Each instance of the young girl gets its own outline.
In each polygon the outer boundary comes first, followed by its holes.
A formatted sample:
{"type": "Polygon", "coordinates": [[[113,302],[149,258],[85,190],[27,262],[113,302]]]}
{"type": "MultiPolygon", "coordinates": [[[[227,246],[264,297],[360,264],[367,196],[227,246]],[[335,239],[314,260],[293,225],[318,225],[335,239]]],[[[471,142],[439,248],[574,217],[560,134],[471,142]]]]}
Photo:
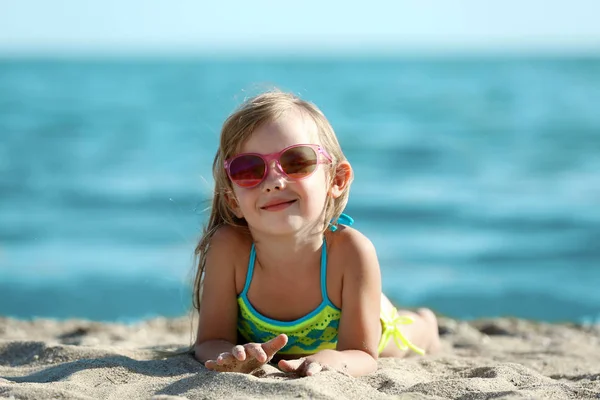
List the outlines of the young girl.
{"type": "Polygon", "coordinates": [[[378,357],[404,357],[409,348],[418,353],[434,351],[439,344],[436,318],[430,310],[422,309],[415,313],[404,311],[398,313],[381,291],[380,269],[374,247],[366,237],[351,227],[352,219],[342,213],[346,205],[353,174],[328,121],[316,106],[287,93],[268,92],[249,99],[226,120],[222,128],[220,143],[213,165],[215,188],[210,219],[196,250],[199,261],[194,290],[194,304],[200,315],[194,356],[208,368],[218,371],[250,372],[274,359],[281,370],[302,375],[312,375],[324,369],[336,369],[357,376],[376,371],[378,357]]]}

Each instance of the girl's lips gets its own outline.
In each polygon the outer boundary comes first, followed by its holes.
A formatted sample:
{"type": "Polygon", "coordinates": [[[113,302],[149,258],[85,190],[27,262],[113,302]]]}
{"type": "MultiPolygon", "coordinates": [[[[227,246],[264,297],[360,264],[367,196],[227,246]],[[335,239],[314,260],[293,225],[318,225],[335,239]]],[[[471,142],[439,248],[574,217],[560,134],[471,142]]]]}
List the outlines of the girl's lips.
{"type": "Polygon", "coordinates": [[[276,211],[284,209],[290,206],[297,201],[295,200],[291,200],[287,201],[275,201],[260,208],[267,211],[276,211]]]}

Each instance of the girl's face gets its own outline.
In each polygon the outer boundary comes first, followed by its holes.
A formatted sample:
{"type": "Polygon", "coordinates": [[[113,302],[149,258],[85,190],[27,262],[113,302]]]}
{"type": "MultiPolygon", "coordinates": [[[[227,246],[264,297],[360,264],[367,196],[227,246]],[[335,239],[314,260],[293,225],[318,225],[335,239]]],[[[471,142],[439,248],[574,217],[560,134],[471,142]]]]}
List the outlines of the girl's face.
{"type": "MultiPolygon", "coordinates": [[[[328,193],[327,176],[328,164],[319,164],[313,174],[301,180],[294,180],[286,176],[279,168],[276,160],[270,160],[265,178],[259,185],[251,188],[243,188],[233,184],[234,194],[237,201],[236,215],[245,218],[252,232],[273,235],[296,234],[304,228],[315,226],[319,231],[322,227],[320,224],[328,193]]],[[[287,147],[298,144],[319,144],[317,126],[311,118],[294,109],[284,114],[276,120],[258,127],[243,145],[239,153],[257,153],[265,155],[278,152],[287,147]]]]}

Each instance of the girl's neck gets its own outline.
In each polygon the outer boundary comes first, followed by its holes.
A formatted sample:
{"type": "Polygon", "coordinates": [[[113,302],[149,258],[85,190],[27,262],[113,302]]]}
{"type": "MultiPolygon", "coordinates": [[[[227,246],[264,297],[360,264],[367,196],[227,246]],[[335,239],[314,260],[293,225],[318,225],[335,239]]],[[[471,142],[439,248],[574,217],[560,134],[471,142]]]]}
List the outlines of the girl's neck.
{"type": "Polygon", "coordinates": [[[261,266],[266,269],[279,269],[284,268],[288,270],[295,267],[304,268],[307,262],[312,264],[313,260],[315,254],[320,254],[323,243],[323,234],[314,234],[309,236],[304,236],[301,238],[293,236],[275,236],[253,235],[256,254],[261,266]]]}

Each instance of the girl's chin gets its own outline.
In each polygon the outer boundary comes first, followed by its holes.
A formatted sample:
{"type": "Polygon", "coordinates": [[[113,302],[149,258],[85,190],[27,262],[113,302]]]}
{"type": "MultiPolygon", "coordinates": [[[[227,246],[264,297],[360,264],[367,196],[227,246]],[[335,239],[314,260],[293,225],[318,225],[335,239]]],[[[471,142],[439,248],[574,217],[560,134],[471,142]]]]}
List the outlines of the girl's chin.
{"type": "Polygon", "coordinates": [[[270,235],[277,236],[294,236],[302,231],[302,226],[286,225],[272,225],[264,227],[265,228],[260,230],[270,235]]]}
{"type": "Polygon", "coordinates": [[[254,230],[270,235],[279,236],[289,236],[308,235],[322,232],[321,226],[317,226],[317,224],[311,222],[303,219],[293,219],[285,221],[274,221],[270,222],[263,221],[259,228],[254,230]]]}

